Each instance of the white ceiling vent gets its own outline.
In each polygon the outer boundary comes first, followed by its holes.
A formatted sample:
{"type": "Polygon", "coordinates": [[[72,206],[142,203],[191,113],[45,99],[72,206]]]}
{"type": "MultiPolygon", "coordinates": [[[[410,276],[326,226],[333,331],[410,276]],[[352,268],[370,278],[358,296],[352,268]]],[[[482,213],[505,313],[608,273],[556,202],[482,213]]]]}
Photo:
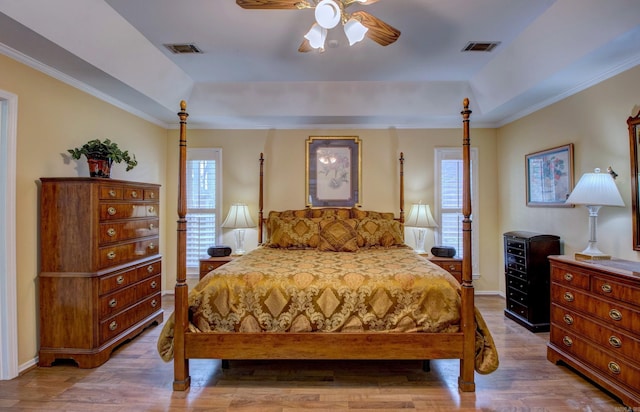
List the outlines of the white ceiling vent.
{"type": "Polygon", "coordinates": [[[194,44],[165,44],[163,45],[172,52],[176,54],[194,54],[192,53],[199,54],[203,52],[194,44]]]}
{"type": "Polygon", "coordinates": [[[464,52],[471,51],[490,52],[498,46],[501,42],[470,42],[461,50],[464,52]]]}

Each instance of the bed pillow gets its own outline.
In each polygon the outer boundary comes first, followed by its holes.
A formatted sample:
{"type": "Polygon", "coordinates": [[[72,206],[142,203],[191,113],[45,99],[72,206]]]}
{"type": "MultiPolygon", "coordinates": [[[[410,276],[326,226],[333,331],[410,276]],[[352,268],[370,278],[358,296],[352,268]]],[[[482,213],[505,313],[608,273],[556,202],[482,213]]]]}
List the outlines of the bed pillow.
{"type": "Polygon", "coordinates": [[[378,219],[367,217],[360,220],[357,228],[358,242],[358,247],[391,247],[404,245],[403,234],[403,226],[398,220],[378,219]]]}
{"type": "Polygon", "coordinates": [[[394,220],[395,217],[393,213],[387,212],[381,212],[362,210],[355,207],[351,209],[351,218],[362,219],[367,218],[367,217],[375,219],[381,219],[394,220]]]}
{"type": "Polygon", "coordinates": [[[318,250],[323,251],[348,252],[354,252],[358,250],[357,235],[358,220],[354,219],[324,219],[319,221],[319,241],[318,250]]]}
{"type": "Polygon", "coordinates": [[[352,217],[351,214],[350,209],[346,208],[319,208],[315,209],[311,209],[309,217],[316,218],[329,218],[348,219],[352,217]]]}
{"type": "Polygon", "coordinates": [[[276,216],[269,216],[269,225],[271,229],[271,234],[267,246],[275,248],[293,248],[298,249],[313,248],[317,248],[319,244],[318,220],[303,217],[283,218],[276,216]]]}
{"type": "Polygon", "coordinates": [[[310,214],[309,209],[300,209],[298,210],[270,211],[268,217],[266,221],[267,237],[267,244],[271,238],[272,234],[272,218],[277,217],[283,219],[302,218],[307,217],[311,217],[310,214]]]}

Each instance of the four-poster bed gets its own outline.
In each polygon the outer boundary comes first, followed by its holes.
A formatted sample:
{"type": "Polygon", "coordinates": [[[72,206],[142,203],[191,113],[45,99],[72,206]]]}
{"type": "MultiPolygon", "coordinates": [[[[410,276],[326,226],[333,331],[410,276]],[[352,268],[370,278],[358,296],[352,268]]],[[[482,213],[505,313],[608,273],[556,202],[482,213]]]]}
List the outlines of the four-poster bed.
{"type": "Polygon", "coordinates": [[[175,312],[167,322],[158,341],[158,349],[164,360],[174,360],[174,390],[186,390],[190,386],[189,359],[200,358],[225,359],[460,359],[459,390],[475,391],[474,370],[488,374],[498,367],[498,358],[492,338],[479,312],[475,309],[471,267],[471,236],[469,102],[465,98],[463,112],[463,248],[462,280],[461,285],[447,272],[419,256],[403,243],[404,197],[403,171],[404,157],[400,155],[400,216],[397,220],[392,213],[382,213],[351,208],[319,208],[273,212],[265,219],[263,215],[263,157],[260,155],[259,242],[263,239],[263,223],[267,230],[267,242],[245,255],[211,272],[189,293],[186,280],[186,103],[181,101],[180,122],[180,174],[179,178],[177,276],[175,290],[175,312]]]}

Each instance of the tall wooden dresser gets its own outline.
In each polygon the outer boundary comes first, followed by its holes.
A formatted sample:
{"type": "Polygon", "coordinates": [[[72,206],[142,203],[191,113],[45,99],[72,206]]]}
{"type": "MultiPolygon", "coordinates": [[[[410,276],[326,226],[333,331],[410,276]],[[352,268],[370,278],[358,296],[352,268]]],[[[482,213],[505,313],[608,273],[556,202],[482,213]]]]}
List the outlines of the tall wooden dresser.
{"type": "Polygon", "coordinates": [[[640,408],[640,263],[616,259],[600,261],[578,261],[566,256],[551,256],[551,329],[547,352],[548,360],[555,363],[564,362],[616,396],[628,407],[640,408]]]}
{"type": "Polygon", "coordinates": [[[39,366],[50,366],[57,359],[72,359],[82,368],[96,367],[106,362],[115,347],[138,334],[153,323],[161,323],[163,319],[161,300],[161,257],[159,253],[159,185],[98,178],[41,178],[40,203],[40,253],[39,294],[40,332],[39,366]]]}
{"type": "Polygon", "coordinates": [[[506,299],[505,316],[515,321],[533,332],[549,331],[549,278],[550,268],[547,256],[560,254],[560,240],[559,236],[523,231],[504,232],[504,248],[506,299]]]}

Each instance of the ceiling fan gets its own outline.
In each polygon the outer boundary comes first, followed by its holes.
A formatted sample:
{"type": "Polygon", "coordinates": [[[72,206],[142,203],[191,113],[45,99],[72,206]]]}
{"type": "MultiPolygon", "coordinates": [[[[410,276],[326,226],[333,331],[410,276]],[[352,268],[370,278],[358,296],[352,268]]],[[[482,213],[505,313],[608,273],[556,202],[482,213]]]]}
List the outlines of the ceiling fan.
{"type": "Polygon", "coordinates": [[[367,5],[375,3],[380,0],[251,0],[235,0],[239,6],[246,9],[304,9],[311,8],[315,9],[315,22],[304,36],[304,40],[297,51],[308,52],[314,50],[324,51],[324,46],[328,30],[342,23],[346,35],[351,45],[363,40],[365,36],[383,46],[394,43],[399,37],[402,32],[367,12],[358,10],[351,13],[347,12],[348,7],[354,4],[367,5]]]}

